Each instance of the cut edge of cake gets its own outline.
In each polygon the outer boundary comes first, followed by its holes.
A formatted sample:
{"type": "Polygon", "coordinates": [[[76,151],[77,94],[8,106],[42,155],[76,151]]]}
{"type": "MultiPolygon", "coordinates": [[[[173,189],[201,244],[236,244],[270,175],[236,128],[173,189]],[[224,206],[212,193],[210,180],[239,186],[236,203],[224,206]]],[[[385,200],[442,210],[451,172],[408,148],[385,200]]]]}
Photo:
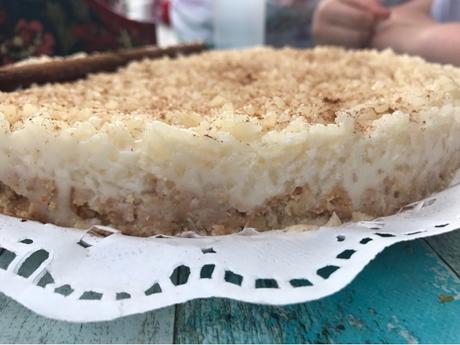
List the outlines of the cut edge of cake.
{"type": "MultiPolygon", "coordinates": [[[[147,120],[137,115],[124,120],[120,117],[102,125],[93,117],[66,127],[57,120],[35,115],[27,118],[23,113],[21,126],[12,126],[4,107],[0,113],[0,210],[7,214],[59,224],[84,228],[96,224],[112,225],[131,235],[176,234],[185,231],[194,231],[204,234],[223,234],[235,232],[245,227],[267,230],[299,225],[324,225],[334,214],[344,221],[352,219],[354,214],[365,214],[370,217],[388,215],[408,203],[418,200],[444,188],[460,165],[460,141],[457,134],[460,129],[460,98],[455,68],[435,66],[414,59],[416,64],[445,71],[432,87],[434,93],[444,92],[445,101],[431,106],[429,99],[416,111],[406,112],[396,109],[369,120],[363,129],[363,117],[340,110],[332,123],[309,123],[296,118],[282,128],[268,131],[258,125],[256,120],[224,109],[226,118],[212,120],[216,127],[184,128],[156,120],[147,120]],[[451,71],[455,78],[448,78],[451,71]]],[[[408,57],[392,56],[407,62],[408,57]]],[[[335,54],[351,54],[334,49],[335,54]]],[[[369,52],[371,58],[377,53],[369,52]]],[[[25,112],[33,110],[21,108],[25,112]]]]}

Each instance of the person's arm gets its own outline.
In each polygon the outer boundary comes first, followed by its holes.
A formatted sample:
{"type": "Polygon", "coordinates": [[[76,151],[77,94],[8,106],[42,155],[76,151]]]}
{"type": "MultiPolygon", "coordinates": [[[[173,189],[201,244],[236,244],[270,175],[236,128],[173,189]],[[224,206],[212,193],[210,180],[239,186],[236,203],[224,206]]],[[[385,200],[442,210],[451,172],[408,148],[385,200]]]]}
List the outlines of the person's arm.
{"type": "Polygon", "coordinates": [[[314,40],[316,45],[338,45],[353,48],[359,48],[367,46],[371,37],[376,24],[381,20],[385,19],[389,16],[390,12],[382,5],[381,0],[322,0],[319,3],[313,15],[312,30],[314,40]]]}
{"type": "Polygon", "coordinates": [[[371,46],[378,49],[391,48],[397,52],[413,55],[418,55],[432,62],[447,63],[460,65],[460,23],[451,23],[445,24],[439,23],[433,20],[430,14],[432,0],[413,0],[408,3],[393,8],[390,18],[378,25],[371,41],[371,46]]]}

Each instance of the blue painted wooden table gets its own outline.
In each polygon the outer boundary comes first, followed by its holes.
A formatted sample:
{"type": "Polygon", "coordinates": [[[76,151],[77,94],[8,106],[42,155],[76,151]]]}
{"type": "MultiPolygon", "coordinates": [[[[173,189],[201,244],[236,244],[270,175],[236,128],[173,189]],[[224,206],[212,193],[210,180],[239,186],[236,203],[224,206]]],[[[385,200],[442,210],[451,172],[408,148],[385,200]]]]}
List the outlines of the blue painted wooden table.
{"type": "Polygon", "coordinates": [[[281,307],[260,306],[221,299],[198,300],[152,312],[123,318],[110,322],[83,324],[73,324],[51,320],[35,315],[7,297],[0,295],[0,342],[4,342],[125,343],[165,342],[170,343],[208,342],[273,343],[323,342],[358,343],[362,342],[433,343],[460,343],[460,231],[428,239],[399,244],[385,250],[348,287],[332,296],[313,302],[281,307]]]}

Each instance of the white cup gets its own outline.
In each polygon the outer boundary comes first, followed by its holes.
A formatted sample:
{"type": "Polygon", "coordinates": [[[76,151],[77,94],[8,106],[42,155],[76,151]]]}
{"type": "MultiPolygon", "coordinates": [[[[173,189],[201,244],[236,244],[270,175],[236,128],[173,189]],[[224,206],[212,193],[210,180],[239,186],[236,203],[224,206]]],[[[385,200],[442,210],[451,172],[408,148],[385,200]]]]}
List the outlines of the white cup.
{"type": "Polygon", "coordinates": [[[214,26],[213,39],[215,48],[222,49],[244,48],[263,45],[265,40],[265,22],[266,4],[265,0],[213,0],[213,12],[214,26]]]}

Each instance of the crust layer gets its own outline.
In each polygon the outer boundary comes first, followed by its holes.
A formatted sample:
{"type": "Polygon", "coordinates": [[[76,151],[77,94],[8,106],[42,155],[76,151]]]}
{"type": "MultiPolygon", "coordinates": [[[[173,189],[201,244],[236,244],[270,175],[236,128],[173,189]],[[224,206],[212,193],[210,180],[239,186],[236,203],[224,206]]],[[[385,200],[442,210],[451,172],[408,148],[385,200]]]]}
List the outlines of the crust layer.
{"type": "Polygon", "coordinates": [[[55,182],[35,179],[26,185],[33,190],[34,199],[25,197],[11,189],[21,190],[23,185],[16,184],[8,186],[0,182],[0,212],[9,215],[67,226],[86,228],[97,224],[114,226],[126,234],[138,236],[150,236],[158,234],[176,235],[186,231],[192,231],[205,235],[221,235],[233,233],[247,227],[255,228],[259,230],[282,229],[302,225],[308,228],[326,224],[336,214],[341,221],[348,221],[356,217],[373,217],[390,215],[407,203],[420,199],[445,187],[451,179],[451,175],[459,167],[459,161],[449,163],[445,170],[447,174],[438,176],[428,175],[425,181],[418,180],[421,184],[402,185],[394,180],[386,179],[381,189],[370,188],[365,191],[361,209],[354,208],[349,194],[343,186],[336,186],[319,200],[315,199],[308,185],[297,187],[289,193],[272,198],[259,207],[247,212],[242,212],[219,201],[177,190],[173,183],[162,183],[150,176],[150,189],[146,189],[140,195],[132,194],[122,199],[103,199],[95,195],[92,191],[72,189],[68,200],[59,200],[55,182]],[[58,205],[61,202],[69,203],[70,207],[63,214],[58,205]]]}

